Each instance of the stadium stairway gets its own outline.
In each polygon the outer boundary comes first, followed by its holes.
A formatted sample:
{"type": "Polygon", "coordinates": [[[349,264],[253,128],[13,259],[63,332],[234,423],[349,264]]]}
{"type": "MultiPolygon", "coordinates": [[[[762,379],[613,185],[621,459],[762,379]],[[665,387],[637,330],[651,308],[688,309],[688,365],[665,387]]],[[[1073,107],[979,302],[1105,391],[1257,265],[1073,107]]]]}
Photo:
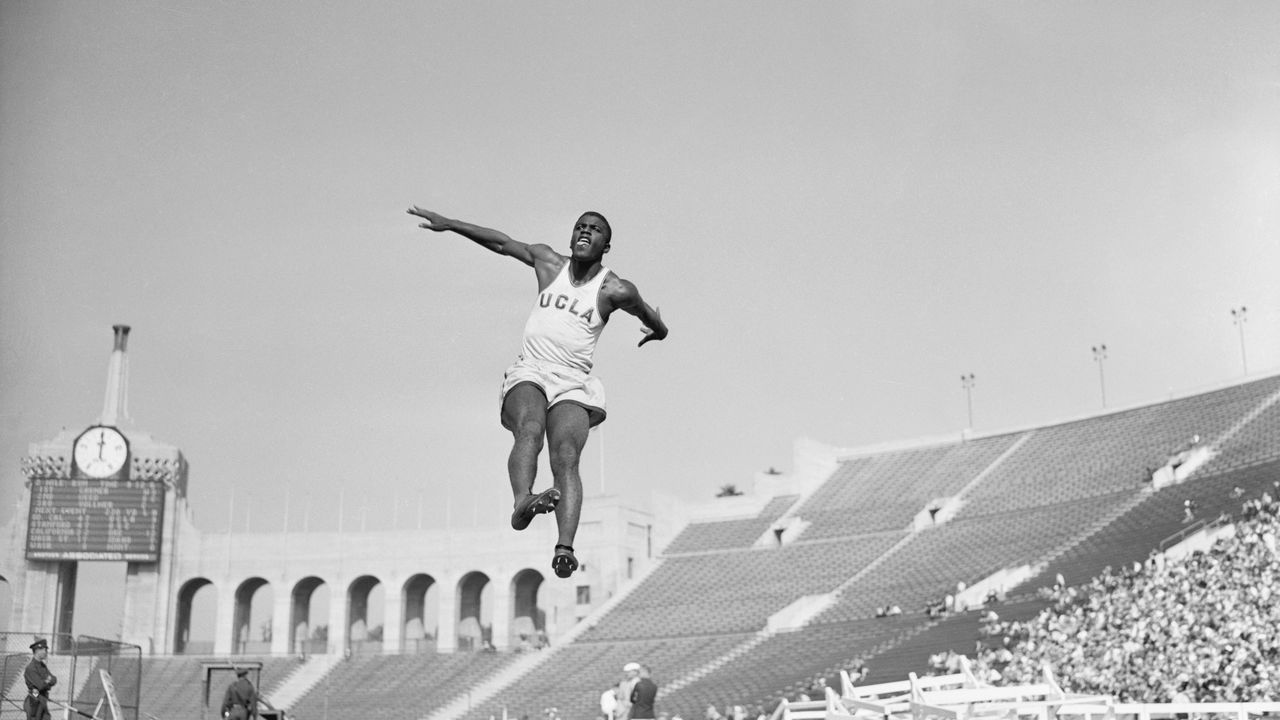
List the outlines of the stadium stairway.
{"type": "Polygon", "coordinates": [[[546,663],[556,654],[561,646],[557,645],[540,651],[529,653],[509,664],[466,693],[459,696],[448,704],[426,715],[424,720],[439,720],[458,717],[473,707],[486,701],[503,688],[527,674],[535,668],[546,663]]]}
{"type": "MultiPolygon", "coordinates": [[[[773,629],[773,623],[769,621],[764,629],[754,634],[747,640],[731,649],[730,651],[672,681],[665,686],[665,692],[673,693],[716,671],[727,664],[753,650],[777,634],[779,630],[773,629]]],[[[833,603],[840,595],[860,579],[893,556],[897,550],[906,545],[912,537],[908,533],[886,551],[853,575],[829,594],[824,602],[817,604],[807,617],[800,618],[798,624],[802,626],[833,603]]]]}
{"type": "Polygon", "coordinates": [[[1148,485],[1137,493],[1124,498],[1113,508],[1107,510],[1093,521],[1086,531],[1068,541],[1039,559],[1035,565],[1031,575],[1019,585],[1019,587],[1031,585],[1048,576],[1049,569],[1057,567],[1054,563],[1070,553],[1143,503],[1156,491],[1148,485]]]}
{"type": "Polygon", "coordinates": [[[320,654],[322,655],[312,655],[302,662],[277,685],[268,692],[263,691],[275,707],[287,709],[291,708],[308,692],[313,688],[343,659],[341,655],[320,654]]]}

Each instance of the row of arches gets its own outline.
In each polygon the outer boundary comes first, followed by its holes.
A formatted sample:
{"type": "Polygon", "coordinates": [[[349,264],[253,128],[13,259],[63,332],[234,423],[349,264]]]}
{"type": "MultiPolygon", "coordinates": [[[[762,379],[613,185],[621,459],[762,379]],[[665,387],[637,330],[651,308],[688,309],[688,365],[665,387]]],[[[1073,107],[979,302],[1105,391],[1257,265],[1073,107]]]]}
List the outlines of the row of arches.
{"type": "Polygon", "coordinates": [[[218,588],[210,578],[199,576],[184,581],[178,588],[173,654],[211,654],[229,648],[232,654],[292,653],[301,655],[331,653],[426,652],[442,647],[473,651],[490,647],[515,647],[525,639],[546,633],[546,612],[537,604],[544,576],[533,568],[517,571],[505,587],[500,587],[484,572],[472,571],[462,576],[452,588],[444,587],[430,574],[415,574],[395,588],[389,588],[375,575],[360,575],[341,588],[339,598],[325,579],[311,574],[295,581],[280,595],[270,581],[254,575],[239,582],[234,588],[218,588]],[[496,624],[501,637],[495,637],[494,612],[504,612],[503,621],[496,624]],[[230,608],[219,607],[229,601],[230,608]]]}

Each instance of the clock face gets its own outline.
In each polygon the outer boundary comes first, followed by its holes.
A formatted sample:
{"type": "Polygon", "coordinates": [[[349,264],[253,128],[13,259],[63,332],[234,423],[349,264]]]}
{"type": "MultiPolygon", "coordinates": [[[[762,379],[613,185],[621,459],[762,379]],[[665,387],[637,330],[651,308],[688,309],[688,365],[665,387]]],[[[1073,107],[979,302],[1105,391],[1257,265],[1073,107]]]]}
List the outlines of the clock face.
{"type": "Polygon", "coordinates": [[[128,458],[129,450],[127,442],[123,435],[114,428],[102,426],[94,426],[85,431],[76,441],[73,455],[76,466],[88,477],[103,478],[116,474],[125,464],[128,458]]]}

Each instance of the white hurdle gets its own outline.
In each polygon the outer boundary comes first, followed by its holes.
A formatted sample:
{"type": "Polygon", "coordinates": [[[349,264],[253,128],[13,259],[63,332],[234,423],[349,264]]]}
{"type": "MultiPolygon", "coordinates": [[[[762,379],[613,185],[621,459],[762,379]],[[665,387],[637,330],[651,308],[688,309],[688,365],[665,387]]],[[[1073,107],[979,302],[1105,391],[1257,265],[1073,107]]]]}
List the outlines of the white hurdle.
{"type": "Polygon", "coordinates": [[[908,680],[860,686],[854,685],[845,671],[840,672],[840,691],[827,687],[823,699],[804,701],[782,700],[769,720],[1166,720],[1187,717],[1193,720],[1207,720],[1214,716],[1242,720],[1266,716],[1280,716],[1280,702],[1214,703],[1122,703],[1107,695],[1068,693],[1060,686],[1047,662],[1043,667],[1041,682],[1018,685],[994,686],[976,679],[967,658],[961,658],[960,672],[941,676],[920,677],[910,672],[908,680]]]}

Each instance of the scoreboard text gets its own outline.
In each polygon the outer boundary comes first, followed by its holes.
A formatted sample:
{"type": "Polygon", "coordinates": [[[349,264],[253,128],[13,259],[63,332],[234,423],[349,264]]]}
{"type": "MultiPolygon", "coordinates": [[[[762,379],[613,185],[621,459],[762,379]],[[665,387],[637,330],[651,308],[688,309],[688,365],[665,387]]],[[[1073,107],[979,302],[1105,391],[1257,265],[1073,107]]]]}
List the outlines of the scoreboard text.
{"type": "Polygon", "coordinates": [[[158,562],[162,530],[165,486],[162,480],[109,480],[46,478],[34,478],[31,482],[31,500],[25,557],[30,560],[119,560],[139,562],[158,562]]]}

